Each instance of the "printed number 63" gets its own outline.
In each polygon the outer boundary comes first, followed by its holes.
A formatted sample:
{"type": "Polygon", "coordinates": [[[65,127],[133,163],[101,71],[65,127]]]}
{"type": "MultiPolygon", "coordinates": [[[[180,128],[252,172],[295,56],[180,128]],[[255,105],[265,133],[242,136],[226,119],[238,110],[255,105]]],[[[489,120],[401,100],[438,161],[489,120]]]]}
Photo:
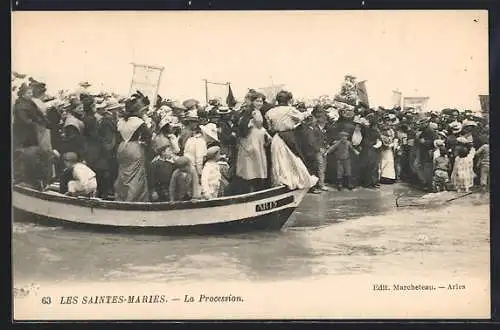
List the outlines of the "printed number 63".
{"type": "Polygon", "coordinates": [[[41,298],[41,303],[44,304],[51,304],[51,297],[47,296],[41,298]]]}

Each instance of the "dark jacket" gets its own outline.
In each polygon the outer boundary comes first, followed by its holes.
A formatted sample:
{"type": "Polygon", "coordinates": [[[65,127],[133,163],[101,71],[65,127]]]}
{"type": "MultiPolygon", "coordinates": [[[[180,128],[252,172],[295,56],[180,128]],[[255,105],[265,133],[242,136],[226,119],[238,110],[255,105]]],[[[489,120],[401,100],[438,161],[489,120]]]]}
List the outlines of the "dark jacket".
{"type": "Polygon", "coordinates": [[[38,145],[36,125],[40,125],[47,126],[48,124],[43,114],[32,100],[19,97],[14,104],[13,123],[13,138],[14,148],[24,148],[38,145]]]}
{"type": "Polygon", "coordinates": [[[116,125],[111,115],[104,115],[101,119],[97,121],[96,132],[97,136],[96,137],[97,143],[99,147],[99,158],[96,163],[96,170],[107,170],[113,167],[115,161],[116,163],[117,139],[117,130],[116,125]]]}
{"type": "Polygon", "coordinates": [[[329,132],[330,143],[334,141],[332,140],[336,140],[340,139],[339,133],[343,131],[347,132],[350,139],[350,136],[351,138],[354,131],[355,125],[350,121],[344,120],[340,120],[334,124],[330,127],[329,132]]]}
{"type": "Polygon", "coordinates": [[[320,149],[326,147],[326,135],[325,131],[320,128],[317,124],[313,124],[309,125],[305,124],[306,125],[299,125],[300,129],[298,134],[300,134],[300,138],[301,148],[306,157],[315,157],[316,154],[320,152],[320,149]]]}
{"type": "Polygon", "coordinates": [[[68,152],[75,152],[81,160],[85,158],[86,152],[86,141],[84,136],[73,126],[68,126],[64,128],[64,137],[61,143],[61,150],[59,150],[61,155],[68,152]]]}
{"type": "Polygon", "coordinates": [[[87,146],[86,151],[84,158],[88,166],[95,170],[96,170],[97,164],[99,160],[102,155],[100,148],[100,142],[98,138],[97,124],[97,120],[94,115],[90,113],[86,113],[84,117],[83,116],[84,130],[83,135],[86,141],[87,146]]]}

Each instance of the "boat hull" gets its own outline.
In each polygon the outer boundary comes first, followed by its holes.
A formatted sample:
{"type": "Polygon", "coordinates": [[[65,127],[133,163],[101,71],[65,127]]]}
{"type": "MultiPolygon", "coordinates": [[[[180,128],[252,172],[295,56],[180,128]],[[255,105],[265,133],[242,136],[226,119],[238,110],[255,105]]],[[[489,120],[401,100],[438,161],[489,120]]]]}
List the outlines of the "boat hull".
{"type": "Polygon", "coordinates": [[[149,227],[139,226],[125,226],[111,225],[91,224],[69,221],[42,216],[14,208],[14,215],[15,221],[24,222],[32,222],[46,226],[64,227],[73,230],[78,230],[90,232],[109,233],[135,234],[154,235],[212,235],[233,234],[264,231],[279,231],[284,227],[295,208],[290,208],[255,217],[215,223],[194,225],[176,226],[149,227]]]}
{"type": "Polygon", "coordinates": [[[93,231],[116,232],[129,232],[153,234],[202,234],[235,233],[258,231],[272,231],[279,230],[286,226],[289,218],[301,201],[306,192],[302,190],[289,190],[284,187],[279,187],[255,193],[206,201],[171,203],[135,203],[113,202],[99,200],[74,198],[52,193],[45,193],[26,188],[13,187],[13,197],[14,221],[34,221],[45,225],[68,226],[74,228],[93,231]]]}

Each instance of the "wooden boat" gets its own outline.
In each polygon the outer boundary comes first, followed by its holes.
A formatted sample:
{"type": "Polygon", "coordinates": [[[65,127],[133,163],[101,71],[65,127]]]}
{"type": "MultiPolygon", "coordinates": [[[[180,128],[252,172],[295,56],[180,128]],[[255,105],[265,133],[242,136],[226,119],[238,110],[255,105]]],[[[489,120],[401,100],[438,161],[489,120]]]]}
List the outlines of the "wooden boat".
{"type": "Polygon", "coordinates": [[[298,206],[307,192],[307,189],[297,190],[289,190],[285,185],[248,194],[225,197],[209,200],[200,200],[181,202],[136,203],[112,201],[92,198],[82,198],[70,197],[51,190],[43,192],[16,184],[12,190],[12,197],[14,212],[14,220],[36,221],[41,223],[84,228],[88,230],[111,231],[127,231],[158,234],[197,234],[279,230],[285,227],[290,216],[298,206]]]}

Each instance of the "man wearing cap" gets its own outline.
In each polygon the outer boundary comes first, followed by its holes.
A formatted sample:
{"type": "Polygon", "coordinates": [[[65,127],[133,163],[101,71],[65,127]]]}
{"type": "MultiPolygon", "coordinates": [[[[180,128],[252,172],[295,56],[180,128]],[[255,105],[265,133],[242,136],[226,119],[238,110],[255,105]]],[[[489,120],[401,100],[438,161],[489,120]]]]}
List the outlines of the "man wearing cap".
{"type": "Polygon", "coordinates": [[[338,190],[341,190],[345,179],[347,186],[350,190],[353,189],[352,179],[351,160],[351,153],[359,154],[352,145],[351,141],[348,140],[349,132],[344,131],[339,132],[340,140],[336,141],[325,153],[326,154],[333,153],[337,162],[337,184],[338,190]]]}
{"type": "Polygon", "coordinates": [[[300,149],[304,150],[305,162],[310,172],[318,177],[318,181],[317,186],[313,189],[312,193],[317,193],[330,190],[325,185],[326,159],[325,152],[327,147],[326,142],[326,125],[328,120],[325,112],[322,107],[318,105],[313,110],[310,116],[305,121],[301,132],[304,136],[299,140],[302,144],[300,149]]]}

